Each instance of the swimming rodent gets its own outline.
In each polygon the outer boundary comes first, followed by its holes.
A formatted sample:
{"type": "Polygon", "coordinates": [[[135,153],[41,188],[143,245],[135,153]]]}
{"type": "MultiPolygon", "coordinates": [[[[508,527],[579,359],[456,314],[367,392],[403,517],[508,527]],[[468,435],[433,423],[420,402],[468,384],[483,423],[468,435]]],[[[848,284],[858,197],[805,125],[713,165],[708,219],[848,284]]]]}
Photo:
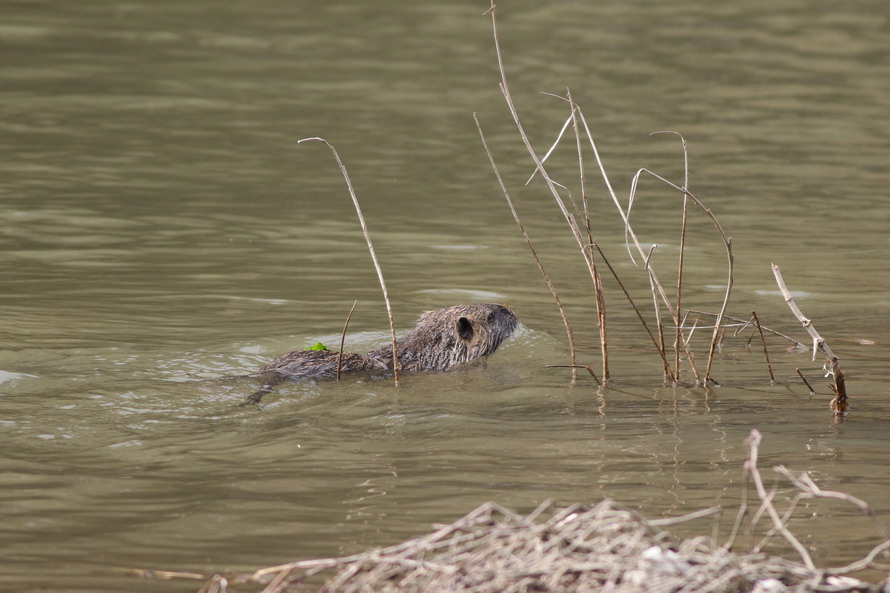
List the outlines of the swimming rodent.
{"type": "MultiPolygon", "coordinates": [[[[414,329],[396,340],[399,373],[414,373],[424,371],[442,372],[450,370],[459,364],[471,361],[494,352],[504,340],[512,334],[518,323],[516,316],[508,307],[498,304],[467,304],[426,312],[420,317],[414,329]]],[[[248,403],[258,403],[264,394],[272,390],[272,386],[286,379],[312,378],[313,379],[336,378],[339,353],[331,350],[301,350],[285,354],[274,359],[262,368],[258,375],[264,386],[248,398],[248,403]]],[[[392,345],[388,344],[366,354],[344,353],[340,365],[341,373],[360,372],[388,374],[392,372],[392,345]]]]}

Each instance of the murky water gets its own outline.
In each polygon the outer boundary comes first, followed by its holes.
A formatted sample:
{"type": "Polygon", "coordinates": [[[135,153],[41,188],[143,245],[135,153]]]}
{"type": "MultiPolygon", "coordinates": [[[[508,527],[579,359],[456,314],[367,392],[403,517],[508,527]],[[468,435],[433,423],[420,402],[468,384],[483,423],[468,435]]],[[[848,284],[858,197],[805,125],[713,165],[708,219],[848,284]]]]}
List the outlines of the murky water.
{"type": "MultiPolygon", "coordinates": [[[[0,258],[3,331],[0,352],[1,589],[12,591],[194,591],[195,583],[134,580],[121,569],[244,570],[299,558],[348,553],[406,538],[491,500],[526,511],[547,498],[591,503],[609,495],[655,518],[738,501],[745,436],[752,427],[765,433],[762,463],[812,471],[819,484],[869,499],[885,519],[890,511],[887,291],[890,72],[887,4],[744,0],[722,6],[697,2],[516,2],[500,7],[499,25],[514,97],[540,153],[546,149],[567,115],[560,101],[538,93],[572,91],[590,122],[614,185],[625,195],[633,172],[643,165],[681,180],[682,156],[676,136],[648,136],[656,130],[679,130],[689,142],[691,188],[715,211],[733,239],[737,265],[732,314],[746,318],[754,308],[766,324],[805,339],[776,291],[768,263],[779,263],[803,310],[842,358],[854,407],[848,420],[833,423],[827,408],[830,393],[807,355],[772,347],[779,385],[770,386],[759,349],[728,341],[714,369],[723,386],[713,390],[661,387],[660,365],[613,282],[607,281],[614,388],[598,392],[584,377],[573,387],[565,370],[544,368],[568,360],[560,319],[507,210],[479,142],[471,114],[477,112],[504,175],[569,309],[584,362],[598,366],[590,284],[558,212],[541,184],[520,185],[532,171],[500,96],[486,6],[472,3],[262,2],[235,4],[190,0],[177,3],[1,3],[0,42],[0,258]],[[359,299],[347,345],[360,350],[386,341],[385,318],[372,267],[339,171],[323,145],[295,142],[317,134],[336,143],[363,203],[403,331],[424,310],[472,300],[511,304],[525,326],[486,365],[451,374],[408,377],[398,390],[386,381],[285,385],[259,410],[237,406],[255,385],[244,377],[276,354],[321,341],[335,344],[352,300],[359,299]],[[793,373],[804,368],[821,393],[811,398],[793,373]]],[[[863,555],[876,540],[869,522],[841,504],[807,506],[794,526],[822,564],[836,565],[863,555]]],[[[690,232],[686,304],[715,311],[722,295],[724,257],[707,221],[696,213],[690,232]]],[[[677,252],[678,199],[646,181],[634,217],[642,241],[659,244],[654,260],[669,278],[677,252]]],[[[623,227],[597,181],[591,181],[597,237],[644,304],[646,281],[623,254],[623,227]]],[[[571,141],[552,158],[561,181],[576,183],[571,141]]]]}

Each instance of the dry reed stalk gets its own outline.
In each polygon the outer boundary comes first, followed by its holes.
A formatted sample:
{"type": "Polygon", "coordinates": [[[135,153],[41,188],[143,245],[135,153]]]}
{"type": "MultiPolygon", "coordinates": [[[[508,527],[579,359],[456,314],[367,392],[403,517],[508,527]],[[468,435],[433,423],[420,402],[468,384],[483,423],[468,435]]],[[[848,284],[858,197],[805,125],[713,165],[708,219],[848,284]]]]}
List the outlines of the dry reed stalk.
{"type": "MultiPolygon", "coordinates": [[[[634,177],[627,212],[622,207],[612,186],[600,156],[592,134],[581,110],[576,108],[577,114],[584,126],[585,132],[596,160],[605,185],[613,201],[621,216],[625,226],[625,236],[629,238],[628,245],[633,244],[636,248],[641,258],[645,259],[646,254],[630,223],[629,214],[640,175],[645,172],[671,187],[680,191],[684,196],[684,203],[690,198],[705,211],[715,224],[728,249],[729,269],[729,279],[721,313],[725,314],[732,283],[732,258],[731,241],[727,238],[715,216],[693,195],[687,189],[679,187],[660,176],[646,169],[640,169],[634,177]]],[[[673,306],[653,270],[649,269],[650,279],[658,294],[671,316],[675,325],[679,327],[679,309],[673,306]]],[[[705,386],[710,379],[710,370],[720,324],[718,319],[709,352],[708,367],[704,380],[701,379],[695,370],[696,382],[705,386]]],[[[686,350],[688,357],[692,360],[691,352],[686,344],[686,350]]],[[[633,255],[629,252],[633,261],[633,255]]],[[[688,184],[688,180],[683,183],[688,184]]]]}
{"type": "MultiPolygon", "coordinates": [[[[606,326],[606,305],[601,276],[597,270],[596,259],[593,252],[586,251],[589,255],[594,278],[595,299],[597,315],[597,322],[600,339],[603,378],[608,382],[609,376],[608,353],[608,346],[606,326]]],[[[589,205],[585,182],[585,173],[582,147],[577,115],[578,107],[572,98],[571,91],[566,89],[566,98],[570,105],[573,128],[575,139],[579,171],[579,180],[583,210],[582,218],[587,234],[588,245],[594,243],[591,225],[589,205]]]]}
{"type": "Polygon", "coordinates": [[[356,306],[358,301],[355,300],[349,312],[345,321],[341,336],[338,357],[336,372],[336,381],[339,382],[341,377],[342,360],[344,353],[345,339],[349,322],[356,306]]]}
{"type": "MultiPolygon", "coordinates": [[[[557,185],[547,172],[541,159],[533,148],[522,123],[510,92],[505,69],[497,31],[494,0],[491,0],[490,7],[485,13],[491,16],[492,33],[496,52],[499,71],[501,79],[500,88],[519,134],[525,147],[537,170],[544,180],[552,196],[556,202],[568,225],[586,263],[592,282],[596,288],[598,282],[596,270],[590,254],[586,248],[587,244],[576,219],[569,211],[558,190],[557,185]]],[[[608,368],[605,366],[603,380],[608,382],[608,368]]]]}
{"type": "MultiPolygon", "coordinates": [[[[606,172],[595,141],[582,111],[578,108],[577,113],[582,123],[605,185],[612,200],[620,215],[625,226],[625,234],[628,251],[632,261],[635,261],[630,249],[632,243],[641,258],[645,258],[645,250],[632,228],[629,218],[629,210],[632,203],[636,185],[640,174],[645,171],[664,181],[670,186],[680,190],[684,194],[684,203],[687,197],[697,202],[705,211],[713,216],[688,190],[683,189],[644,169],[637,172],[631,190],[628,212],[622,207],[614,190],[606,172]]],[[[651,279],[659,297],[669,313],[675,326],[679,327],[679,308],[673,306],[656,275],[650,267],[651,279]]],[[[708,373],[703,381],[693,363],[694,358],[688,344],[684,342],[684,347],[695,377],[696,384],[706,385],[710,378],[708,373]]],[[[674,383],[678,382],[673,373],[670,374],[674,383]]]]}
{"type": "MultiPolygon", "coordinates": [[[[696,363],[694,354],[690,346],[693,334],[698,327],[698,323],[701,318],[700,314],[693,323],[688,336],[681,333],[682,342],[687,357],[687,361],[693,373],[695,385],[700,385],[704,383],[698,370],[696,363]]],[[[682,322],[679,326],[681,330],[686,327],[686,321],[690,312],[692,311],[687,311],[683,318],[682,322]]]]}
{"type": "MultiPolygon", "coordinates": [[[[687,310],[684,314],[682,320],[676,327],[678,334],[684,350],[687,356],[687,361],[693,374],[695,384],[701,384],[701,377],[698,371],[694,355],[690,346],[689,339],[692,337],[688,338],[682,333],[682,330],[685,326],[687,318],[691,311],[687,310]]],[[[675,343],[673,348],[679,348],[679,344],[675,343]]]]}
{"type": "MultiPolygon", "coordinates": [[[[541,158],[541,162],[546,162],[559,144],[568,127],[572,122],[572,116],[570,115],[566,120],[557,135],[555,140],[541,158]]],[[[536,167],[524,184],[529,185],[530,183],[538,173],[538,169],[536,167]]],[[[563,101],[567,101],[567,98],[551,93],[543,92],[544,95],[551,96],[563,101]]],[[[556,184],[560,187],[565,188],[562,184],[556,184]]]]}
{"type": "Polygon", "coordinates": [[[669,364],[666,359],[663,348],[659,346],[658,340],[649,327],[642,313],[635,303],[633,299],[624,284],[598,244],[595,243],[589,246],[597,250],[613,277],[619,285],[628,301],[651,340],[656,349],[661,356],[664,367],[669,369],[669,364]]]}
{"type": "MultiPolygon", "coordinates": [[[[584,167],[584,161],[576,115],[579,109],[572,99],[569,89],[564,97],[549,93],[542,93],[569,103],[571,112],[560,130],[551,146],[541,159],[542,163],[546,161],[560,142],[570,123],[572,123],[576,141],[576,148],[578,160],[582,208],[579,208],[571,193],[567,193],[576,217],[583,221],[589,245],[594,243],[590,217],[589,202],[586,190],[584,167]]],[[[606,381],[610,376],[609,368],[608,345],[606,330],[606,306],[602,280],[597,268],[596,258],[593,252],[582,253],[586,264],[591,269],[594,287],[597,318],[597,325],[599,333],[603,376],[606,381]]],[[[527,181],[526,186],[538,172],[536,168],[527,181]]],[[[554,185],[565,189],[565,186],[554,181],[554,185]]]]}
{"type": "MultiPolygon", "coordinates": [[[[134,568],[119,569],[123,574],[140,578],[162,580],[175,580],[179,579],[186,580],[206,581],[209,577],[205,574],[192,571],[170,570],[161,570],[134,568]]],[[[118,573],[118,568],[113,571],[118,573]]]]}
{"type": "MultiPolygon", "coordinates": [[[[682,299],[683,277],[688,210],[688,197],[684,192],[683,199],[683,208],[682,212],[679,245],[676,300],[675,304],[677,312],[682,309],[682,299]]],[[[685,191],[689,189],[688,144],[684,137],[676,131],[658,131],[651,134],[675,134],[680,138],[682,146],[684,158],[684,181],[682,187],[685,191]]],[[[675,358],[675,379],[678,383],[681,375],[680,370],[680,345],[682,338],[682,331],[678,323],[676,331],[674,348],[675,358]]]]}
{"type": "Polygon", "coordinates": [[[653,270],[650,265],[651,257],[657,245],[652,245],[644,260],[644,269],[646,270],[650,285],[650,289],[653,301],[653,307],[658,335],[658,341],[657,346],[665,366],[664,369],[664,376],[672,379],[674,384],[678,383],[676,374],[672,375],[669,364],[667,360],[667,352],[665,344],[664,329],[664,325],[661,318],[661,314],[655,285],[657,281],[653,270]]]}
{"type": "Polygon", "coordinates": [[[387,289],[382,273],[359,202],[354,190],[346,168],[334,146],[323,138],[317,137],[300,139],[298,143],[310,141],[316,141],[324,143],[332,152],[347,186],[360,222],[378,278],[382,290],[391,331],[394,382],[397,387],[400,383],[398,368],[398,355],[395,329],[391,307],[387,289]]]}
{"type": "Polygon", "coordinates": [[[584,243],[577,222],[570,213],[556,188],[556,184],[547,173],[542,161],[533,148],[526,134],[512,99],[507,81],[497,32],[495,14],[495,3],[491,0],[491,5],[486,14],[491,14],[493,36],[501,79],[500,88],[504,96],[509,110],[526,149],[536,166],[536,170],[541,174],[577,241],[583,250],[584,243]]]}
{"type": "Polygon", "coordinates": [[[557,306],[565,328],[570,351],[571,363],[573,370],[573,380],[577,379],[576,364],[576,348],[574,338],[574,334],[558,294],[535,249],[515,208],[506,186],[487,143],[478,118],[475,113],[473,115],[482,143],[494,172],[514,219],[518,226],[525,242],[531,252],[537,266],[546,283],[557,306]]]}
{"type": "MultiPolygon", "coordinates": [[[[787,335],[772,329],[767,326],[761,326],[762,330],[773,335],[781,338],[791,343],[790,348],[806,348],[803,344],[795,339],[787,335]]],[[[747,320],[729,315],[723,315],[724,320],[744,325],[737,329],[736,335],[743,330],[746,325],[750,325],[754,319],[747,320]]],[[[686,314],[696,314],[700,316],[707,316],[716,317],[717,313],[695,310],[687,310],[686,314]]],[[[755,329],[751,331],[757,331],[755,329]]]]}
{"type": "MultiPolygon", "coordinates": [[[[863,558],[847,565],[829,570],[837,574],[847,574],[856,573],[868,569],[878,569],[886,571],[887,565],[879,565],[874,562],[875,558],[882,553],[886,556],[890,547],[890,539],[876,546],[863,558]]],[[[880,589],[880,593],[886,593],[888,586],[885,581],[885,585],[880,589]]]]}
{"type": "MultiPolygon", "coordinates": [[[[684,152],[684,183],[683,187],[684,197],[683,214],[681,228],[681,252],[678,274],[678,302],[676,306],[672,306],[653,269],[647,263],[645,267],[650,281],[650,287],[653,291],[653,297],[658,293],[671,315],[676,328],[675,357],[675,371],[665,373],[676,385],[679,381],[679,344],[682,343],[687,354],[688,359],[693,366],[693,373],[698,384],[700,377],[694,365],[694,358],[688,345],[683,339],[677,313],[680,309],[680,304],[682,297],[682,284],[683,254],[685,250],[685,241],[689,195],[685,188],[688,186],[688,153],[686,139],[676,132],[659,131],[652,134],[673,133],[680,136],[684,152]]],[[[629,221],[630,206],[627,212],[623,210],[612,187],[589,128],[579,106],[572,99],[568,92],[566,97],[552,96],[569,102],[571,107],[570,119],[574,125],[579,163],[583,163],[583,156],[580,149],[580,135],[577,124],[579,118],[583,121],[586,133],[605,184],[625,224],[625,235],[631,239],[645,262],[651,262],[651,250],[645,254],[629,221]]],[[[660,338],[655,344],[663,358],[665,350],[664,332],[656,297],[654,298],[656,321],[660,338]]],[[[566,120],[555,141],[542,160],[546,160],[559,142],[570,120],[566,120]]],[[[587,203],[585,198],[585,216],[589,237],[591,241],[587,203]]],[[[601,284],[599,284],[598,298],[602,298],[601,284]]],[[[629,198],[632,204],[633,192],[629,198]]],[[[605,338],[601,330],[601,339],[605,338]]]]}
{"type": "MultiPolygon", "coordinates": [[[[710,374],[723,318],[726,313],[734,280],[733,272],[734,266],[734,256],[732,248],[732,240],[728,237],[719,221],[710,209],[705,206],[699,199],[686,189],[677,185],[663,177],[645,168],[640,168],[633,177],[628,206],[628,216],[641,176],[645,173],[671,188],[681,193],[700,207],[711,220],[717,231],[725,247],[727,260],[727,279],[723,302],[716,319],[709,349],[706,369],[702,386],[706,386],[709,381],[713,381],[710,374]]],[[[664,294],[663,299],[669,311],[674,311],[664,294]]],[[[673,318],[677,320],[677,315],[673,312],[673,318]]],[[[662,295],[664,290],[660,288],[662,295]]]]}
{"type": "Polygon", "coordinates": [[[698,324],[701,320],[701,315],[700,315],[698,316],[697,316],[692,325],[689,331],[689,334],[687,338],[687,341],[691,341],[693,334],[698,328],[698,324]]]}
{"type": "MultiPolygon", "coordinates": [[[[637,248],[641,256],[645,257],[642,246],[636,236],[629,222],[630,205],[627,212],[621,207],[604,167],[594,140],[582,112],[569,96],[565,100],[569,101],[571,106],[571,115],[561,129],[557,139],[543,158],[539,158],[533,148],[525,132],[509,90],[497,30],[495,11],[496,7],[493,0],[486,14],[490,14],[492,22],[492,29],[501,81],[500,87],[524,145],[536,167],[532,175],[540,173],[563,214],[577,242],[582,246],[581,232],[577,221],[568,211],[556,187],[563,187],[550,178],[542,164],[555,148],[571,120],[577,129],[578,118],[584,124],[584,128],[605,184],[625,223],[625,233],[637,248]]],[[[634,178],[630,201],[632,203],[636,185],[642,172],[648,173],[672,187],[680,190],[684,196],[684,204],[689,198],[693,200],[706,211],[715,222],[729,249],[730,262],[732,258],[731,246],[714,215],[688,191],[645,169],[641,169],[634,178]]],[[[678,309],[672,305],[651,266],[648,271],[655,290],[670,313],[675,325],[679,325],[678,309]]],[[[592,252],[581,249],[595,287],[601,287],[592,257],[592,252]]],[[[705,386],[711,378],[710,371],[717,334],[715,330],[708,361],[708,369],[703,381],[695,371],[696,381],[705,386]]],[[[729,282],[722,312],[726,309],[729,291],[731,290],[732,268],[730,263],[729,282]]],[[[653,341],[660,354],[664,359],[663,334],[660,329],[662,335],[661,344],[657,340],[653,341]]],[[[669,371],[669,364],[665,374],[677,383],[676,373],[669,371]]],[[[687,344],[685,345],[690,360],[693,360],[687,344]]],[[[583,155],[579,159],[579,164],[583,168],[583,155]]],[[[687,179],[684,184],[688,184],[688,160],[687,163],[687,179]]],[[[608,367],[604,367],[604,376],[608,371],[608,367]]],[[[597,300],[598,306],[605,301],[597,300]]],[[[582,189],[582,199],[586,197],[582,189]]],[[[601,340],[605,339],[601,331],[601,340]]]]}
{"type": "MultiPolygon", "coordinates": [[[[628,244],[628,252],[632,260],[635,261],[630,250],[631,242],[637,250],[640,257],[645,259],[645,249],[637,237],[630,224],[629,215],[621,205],[606,172],[591,132],[582,111],[578,108],[578,115],[584,127],[585,132],[596,160],[605,185],[620,215],[625,226],[625,236],[629,237],[630,241],[625,240],[628,244]]],[[[678,316],[660,283],[656,280],[656,285],[658,289],[660,298],[670,312],[676,324],[678,321],[678,316]]]]}
{"type": "MultiPolygon", "coordinates": [[[[733,333],[733,337],[737,337],[739,333],[753,323],[753,317],[737,327],[733,333]]],[[[729,316],[726,316],[726,319],[730,319],[729,316]]]]}
{"type": "Polygon", "coordinates": [[[756,311],[752,311],[752,317],[760,336],[770,377],[771,379],[771,383],[775,383],[775,379],[770,361],[766,343],[763,331],[760,323],[756,311]]]}
{"type": "MultiPolygon", "coordinates": [[[[660,339],[656,339],[641,312],[633,300],[616,271],[608,261],[603,251],[597,242],[593,239],[586,196],[582,188],[582,201],[584,205],[584,212],[579,211],[574,201],[572,202],[576,215],[584,219],[589,242],[584,248],[588,250],[594,247],[621,288],[662,359],[666,374],[675,385],[677,380],[672,372],[668,370],[670,366],[666,359],[663,335],[658,319],[660,339]]],[[[607,361],[607,347],[605,328],[605,301],[602,286],[601,277],[596,270],[596,261],[593,251],[583,254],[588,267],[592,268],[597,302],[598,324],[600,328],[601,349],[603,353],[604,360],[607,361]]],[[[577,122],[578,118],[583,116],[579,106],[572,101],[570,94],[566,97],[562,97],[549,93],[545,94],[570,103],[572,113],[563,125],[554,142],[541,160],[545,161],[553,151],[564,134],[570,122],[577,122]]],[[[694,358],[685,341],[684,346],[697,381],[699,376],[694,364],[694,358]]],[[[611,193],[612,190],[594,144],[594,152],[606,183],[611,193]]],[[[579,162],[583,163],[583,155],[580,151],[580,135],[576,130],[576,143],[579,153],[579,162]]],[[[604,374],[608,373],[607,362],[603,364],[604,374]]],[[[527,182],[531,180],[538,171],[537,167],[527,182]]]]}
{"type": "Polygon", "coordinates": [[[840,368],[839,359],[834,355],[829,346],[813,326],[811,320],[804,316],[794,300],[784,281],[780,269],[775,264],[771,264],[772,270],[780,290],[786,303],[794,315],[813,339],[813,360],[815,360],[817,350],[821,350],[826,358],[826,362],[823,368],[835,379],[832,388],[835,393],[835,397],[830,404],[833,413],[838,416],[846,414],[849,407],[844,375],[840,368]]]}

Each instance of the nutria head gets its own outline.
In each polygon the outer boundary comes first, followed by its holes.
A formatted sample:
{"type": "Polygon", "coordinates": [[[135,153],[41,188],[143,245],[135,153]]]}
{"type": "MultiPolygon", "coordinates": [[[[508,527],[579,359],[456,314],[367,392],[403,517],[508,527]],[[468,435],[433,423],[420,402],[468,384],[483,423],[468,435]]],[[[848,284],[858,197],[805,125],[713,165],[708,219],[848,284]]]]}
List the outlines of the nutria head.
{"type": "MultiPolygon", "coordinates": [[[[513,333],[518,322],[510,308],[497,304],[472,304],[456,306],[424,313],[419,319],[415,328],[397,340],[397,346],[400,370],[407,373],[423,371],[446,371],[458,364],[471,361],[494,352],[503,341],[513,333]]],[[[378,373],[392,370],[392,346],[388,344],[366,354],[343,353],[342,360],[338,352],[305,350],[291,352],[278,357],[267,364],[259,373],[267,383],[273,384],[282,377],[298,377],[321,378],[336,376],[338,367],[344,372],[363,372],[378,373]]]]}
{"type": "MultiPolygon", "coordinates": [[[[497,304],[472,304],[455,306],[424,313],[413,330],[397,341],[400,365],[406,372],[427,371],[447,371],[456,365],[482,357],[494,352],[503,341],[512,334],[518,322],[510,308],[497,304]]],[[[384,347],[370,354],[386,356],[384,347]]]]}

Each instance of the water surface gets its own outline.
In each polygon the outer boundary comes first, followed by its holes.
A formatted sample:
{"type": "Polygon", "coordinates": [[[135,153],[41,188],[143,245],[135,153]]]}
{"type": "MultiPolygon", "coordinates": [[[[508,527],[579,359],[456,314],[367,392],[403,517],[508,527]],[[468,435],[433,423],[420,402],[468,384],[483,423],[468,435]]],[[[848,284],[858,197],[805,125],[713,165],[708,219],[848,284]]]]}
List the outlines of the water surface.
{"type": "MultiPolygon", "coordinates": [[[[2,510],[0,589],[20,591],[194,591],[196,583],[135,580],[122,569],[245,570],[301,558],[350,553],[417,535],[490,499],[526,512],[544,500],[595,502],[609,495],[653,518],[738,502],[745,438],[752,427],[765,433],[761,462],[811,472],[820,485],[864,497],[888,517],[887,292],[887,173],[890,95],[886,4],[744,0],[723,6],[697,2],[517,2],[500,9],[500,32],[513,93],[534,144],[543,153],[567,116],[562,102],[540,93],[572,90],[592,127],[613,183],[624,197],[633,173],[642,165],[682,180],[682,154],[676,136],[648,136],[656,130],[678,130],[689,140],[690,188],[714,210],[734,240],[736,275],[731,313],[746,318],[754,308],[766,324],[806,340],[776,291],[768,263],[779,263],[801,306],[843,360],[854,408],[842,423],[828,413],[829,390],[808,355],[771,343],[778,384],[770,385],[760,349],[730,339],[715,364],[718,389],[662,386],[660,365],[613,281],[607,280],[613,385],[599,392],[584,376],[573,386],[566,371],[544,366],[568,361],[562,324],[503,201],[471,118],[477,112],[508,185],[577,326],[581,361],[599,367],[590,284],[560,215],[540,182],[522,186],[532,169],[502,102],[488,21],[475,3],[254,2],[248,5],[190,0],[177,3],[7,2],[3,5],[0,122],[0,268],[3,277],[0,357],[2,510]],[[237,406],[255,385],[246,376],[274,355],[318,342],[335,343],[352,301],[359,300],[347,345],[361,351],[386,341],[386,321],[374,273],[339,171],[323,145],[295,142],[319,134],[336,144],[362,199],[402,331],[424,310],[469,301],[505,301],[525,325],[487,364],[451,374],[408,377],[397,390],[388,381],[285,385],[259,410],[237,406]],[[795,377],[796,366],[806,372],[820,393],[812,398],[795,377]]],[[[792,525],[821,564],[836,565],[863,555],[876,540],[869,522],[841,504],[813,504],[792,525]]],[[[707,220],[696,214],[689,234],[686,303],[712,312],[720,305],[725,258],[707,220]]],[[[679,198],[646,181],[633,216],[666,280],[678,253],[679,198]]],[[[620,221],[587,157],[595,233],[641,302],[647,304],[646,279],[627,259],[620,221]]],[[[554,175],[577,188],[571,141],[553,156],[554,175]]],[[[688,527],[711,533],[710,522],[688,527]]]]}

